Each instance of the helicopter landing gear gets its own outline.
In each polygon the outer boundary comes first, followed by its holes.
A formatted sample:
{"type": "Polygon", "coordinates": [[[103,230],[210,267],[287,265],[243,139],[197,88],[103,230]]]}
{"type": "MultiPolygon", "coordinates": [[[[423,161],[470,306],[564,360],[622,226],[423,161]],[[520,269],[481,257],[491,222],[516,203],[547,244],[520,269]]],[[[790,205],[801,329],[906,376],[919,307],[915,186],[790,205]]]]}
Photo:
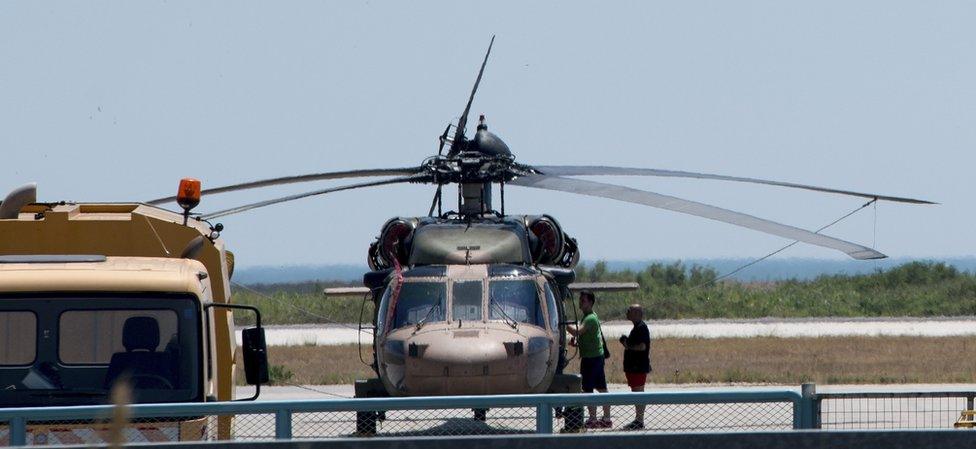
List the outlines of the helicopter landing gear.
{"type": "MultiPolygon", "coordinates": [[[[581,406],[569,406],[565,407],[555,407],[554,414],[557,419],[563,419],[563,426],[560,433],[580,433],[585,430],[584,423],[584,408],[581,406]]],[[[561,373],[555,375],[552,383],[548,392],[556,394],[567,393],[573,393],[577,394],[582,392],[581,381],[581,377],[576,374],[565,374],[561,373]]]]}
{"type": "MultiPolygon", "coordinates": [[[[377,423],[386,419],[386,411],[360,411],[356,413],[356,428],[355,435],[365,437],[376,436],[377,423]]],[[[379,379],[360,379],[355,382],[355,398],[381,397],[388,397],[386,391],[379,379]]]]}
{"type": "Polygon", "coordinates": [[[355,435],[365,437],[374,436],[376,433],[377,422],[379,417],[379,412],[371,411],[364,412],[356,412],[356,428],[355,435]]]}
{"type": "Polygon", "coordinates": [[[475,408],[477,409],[473,409],[474,414],[474,418],[476,421],[485,422],[486,420],[488,409],[484,408],[475,408]]]}
{"type": "Polygon", "coordinates": [[[571,407],[565,407],[562,411],[562,417],[564,421],[564,426],[560,429],[560,433],[580,433],[584,431],[584,408],[581,406],[575,406],[571,407]]]}

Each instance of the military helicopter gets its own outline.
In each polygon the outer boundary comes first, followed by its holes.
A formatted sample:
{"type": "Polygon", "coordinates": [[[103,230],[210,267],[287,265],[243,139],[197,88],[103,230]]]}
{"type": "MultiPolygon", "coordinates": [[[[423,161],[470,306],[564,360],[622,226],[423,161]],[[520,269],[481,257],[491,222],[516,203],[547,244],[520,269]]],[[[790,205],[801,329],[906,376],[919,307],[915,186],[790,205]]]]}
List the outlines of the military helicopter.
{"type": "MultiPolygon", "coordinates": [[[[370,271],[364,275],[364,287],[375,306],[373,342],[375,378],[356,383],[356,397],[525,393],[579,390],[577,377],[563,373],[567,360],[566,325],[571,324],[564,302],[576,287],[573,269],[580,257],[578,244],[551,215],[511,215],[505,211],[505,187],[512,186],[559,191],[623,201],[698,216],[844,252],[855,259],[875,259],[887,257],[873,248],[734,211],[666,195],[613,184],[572,178],[578,176],[607,175],[675,177],[754,183],[904,203],[934,204],[928,201],[753,178],[647,168],[531,165],[520,163],[505,142],[490,131],[482,115],[472,138],[466,137],[468,117],[494,42],[493,36],[464,109],[456,124],[449,124],[440,136],[437,154],[412,167],[327,172],[268,179],[202,190],[205,195],[286,184],[349,178],[382,178],[275,198],[199,216],[208,220],[289,201],[336,192],[393,184],[422,183],[437,186],[426,216],[393,218],[386,222],[366,252],[370,271]],[[456,208],[445,211],[445,187],[457,185],[456,208]],[[491,192],[496,184],[499,195],[497,207],[491,192]]],[[[595,289],[617,289],[622,285],[589,285],[595,289]]],[[[166,204],[176,197],[155,199],[148,204],[166,204]]]]}

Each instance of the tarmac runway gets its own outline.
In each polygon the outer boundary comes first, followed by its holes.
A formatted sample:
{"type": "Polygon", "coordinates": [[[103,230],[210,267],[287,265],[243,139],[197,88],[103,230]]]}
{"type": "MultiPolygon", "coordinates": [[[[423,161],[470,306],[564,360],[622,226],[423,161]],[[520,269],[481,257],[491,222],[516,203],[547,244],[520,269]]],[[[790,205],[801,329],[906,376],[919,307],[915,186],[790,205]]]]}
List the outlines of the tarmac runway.
{"type": "MultiPolygon", "coordinates": [[[[263,386],[259,401],[327,399],[353,398],[354,393],[352,385],[341,385],[263,386]]],[[[872,385],[817,385],[817,393],[868,392],[911,392],[916,391],[949,392],[976,392],[976,384],[876,384],[872,385]]],[[[646,384],[646,391],[752,391],[761,391],[791,389],[800,392],[799,386],[794,385],[782,385],[720,384],[646,384]]],[[[239,386],[236,391],[237,397],[252,396],[254,388],[250,386],[239,386]]],[[[626,384],[609,384],[609,391],[630,391],[626,384]]]]}

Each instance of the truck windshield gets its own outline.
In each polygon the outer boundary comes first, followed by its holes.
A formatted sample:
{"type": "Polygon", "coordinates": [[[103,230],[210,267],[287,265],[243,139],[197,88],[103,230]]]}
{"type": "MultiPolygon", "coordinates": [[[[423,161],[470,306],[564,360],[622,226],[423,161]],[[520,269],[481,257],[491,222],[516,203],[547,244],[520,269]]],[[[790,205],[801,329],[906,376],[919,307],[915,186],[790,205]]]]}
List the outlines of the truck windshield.
{"type": "Polygon", "coordinates": [[[55,297],[0,295],[0,354],[0,407],[95,404],[108,403],[110,389],[123,382],[131,387],[133,403],[197,401],[202,397],[201,324],[198,301],[191,295],[137,294],[108,296],[84,294],[55,297]]]}

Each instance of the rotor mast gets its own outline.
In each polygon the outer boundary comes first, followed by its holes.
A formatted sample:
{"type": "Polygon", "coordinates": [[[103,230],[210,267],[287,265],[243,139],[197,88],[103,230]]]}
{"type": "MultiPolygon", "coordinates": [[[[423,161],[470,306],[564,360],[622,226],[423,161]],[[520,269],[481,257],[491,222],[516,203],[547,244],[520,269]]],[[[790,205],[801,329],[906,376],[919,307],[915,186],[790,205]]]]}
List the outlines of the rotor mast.
{"type": "MultiPolygon", "coordinates": [[[[482,164],[482,152],[478,151],[478,138],[487,128],[483,114],[480,118],[475,140],[470,142],[465,135],[468,118],[473,101],[479,87],[495,39],[493,35],[464,110],[459,119],[455,134],[448,152],[448,158],[459,158],[462,172],[475,169],[482,164]],[[474,148],[469,144],[475,142],[474,148]]],[[[470,216],[480,215],[492,212],[492,180],[488,179],[478,182],[459,182],[459,198],[458,211],[461,215],[470,216]]]]}

